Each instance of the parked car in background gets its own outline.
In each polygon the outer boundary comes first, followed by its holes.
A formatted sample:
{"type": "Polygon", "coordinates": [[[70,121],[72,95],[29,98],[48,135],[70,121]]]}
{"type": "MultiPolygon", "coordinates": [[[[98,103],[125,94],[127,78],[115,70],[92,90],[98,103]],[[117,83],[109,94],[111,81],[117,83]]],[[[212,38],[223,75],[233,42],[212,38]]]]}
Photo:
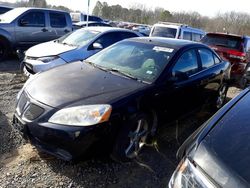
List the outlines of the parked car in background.
{"type": "Polygon", "coordinates": [[[193,41],[200,41],[201,38],[205,35],[205,31],[202,30],[197,28],[190,27],[184,24],[175,23],[167,22],[160,22],[156,24],[152,27],[149,37],[161,37],[172,38],[188,40],[193,41]]]}
{"type": "Polygon", "coordinates": [[[138,153],[145,144],[149,137],[154,135],[158,124],[158,120],[163,117],[170,121],[199,107],[206,102],[220,108],[225,98],[226,85],[224,81],[228,79],[230,64],[220,59],[211,49],[204,45],[188,41],[159,38],[138,37],[121,41],[107,48],[85,60],[57,67],[31,77],[18,94],[16,110],[14,117],[14,126],[28,136],[33,144],[44,151],[66,160],[70,160],[86,153],[94,145],[112,148],[112,157],[117,160],[126,161],[137,156],[138,153]]]}
{"type": "Polygon", "coordinates": [[[56,66],[62,65],[68,63],[79,60],[83,60],[89,57],[103,49],[121,40],[128,38],[141,36],[140,34],[129,30],[119,28],[107,27],[89,27],[80,29],[70,34],[64,36],[60,39],[36,45],[26,51],[24,60],[23,61],[23,70],[26,75],[34,74],[38,72],[47,70],[56,66]]]}
{"type": "Polygon", "coordinates": [[[87,26],[88,24],[88,27],[97,26],[108,27],[112,27],[112,26],[104,22],[88,21],[90,22],[84,21],[82,22],[73,23],[73,28],[75,29],[79,29],[87,26]]]}
{"type": "Polygon", "coordinates": [[[15,8],[5,13],[0,16],[0,60],[4,58],[11,51],[15,50],[19,50],[23,51],[34,45],[39,43],[49,41],[61,37],[67,33],[72,31],[72,24],[70,16],[67,12],[49,9],[31,8],[15,8]]]}
{"type": "MultiPolygon", "coordinates": [[[[83,22],[87,21],[87,14],[73,12],[71,13],[70,14],[71,18],[73,23],[82,22],[83,22]]],[[[101,18],[97,16],[89,15],[88,21],[102,22],[103,22],[105,21],[101,18]]]]}
{"type": "Polygon", "coordinates": [[[5,13],[13,9],[14,8],[0,5],[0,15],[5,13]]]}
{"type": "Polygon", "coordinates": [[[221,33],[207,33],[205,37],[201,40],[201,42],[208,45],[212,48],[224,59],[232,64],[231,76],[233,81],[239,82],[241,86],[242,84],[242,77],[245,71],[247,65],[250,61],[250,37],[231,34],[221,33]]]}
{"type": "Polygon", "coordinates": [[[179,149],[177,155],[181,160],[169,183],[169,188],[182,187],[189,188],[197,187],[201,188],[214,187],[234,187],[247,188],[250,184],[250,170],[249,166],[250,162],[249,138],[250,130],[250,118],[249,114],[250,108],[249,106],[250,102],[250,93],[249,88],[243,91],[235,98],[228,103],[189,137],[179,149]]]}
{"type": "Polygon", "coordinates": [[[145,26],[141,25],[139,26],[135,26],[131,29],[134,31],[136,31],[144,35],[145,36],[149,36],[151,28],[149,26],[145,26]]]}

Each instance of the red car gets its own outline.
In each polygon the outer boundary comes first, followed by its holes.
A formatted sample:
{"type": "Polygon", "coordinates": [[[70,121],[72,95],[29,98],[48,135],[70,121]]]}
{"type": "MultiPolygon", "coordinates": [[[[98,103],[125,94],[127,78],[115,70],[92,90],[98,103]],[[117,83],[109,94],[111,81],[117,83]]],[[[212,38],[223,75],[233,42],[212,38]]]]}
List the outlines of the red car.
{"type": "Polygon", "coordinates": [[[231,76],[232,80],[237,81],[241,81],[241,79],[245,71],[247,65],[250,61],[250,37],[231,34],[219,33],[207,33],[203,38],[201,41],[202,43],[206,44],[215,50],[221,57],[223,59],[230,62],[232,66],[231,69],[231,76]]]}

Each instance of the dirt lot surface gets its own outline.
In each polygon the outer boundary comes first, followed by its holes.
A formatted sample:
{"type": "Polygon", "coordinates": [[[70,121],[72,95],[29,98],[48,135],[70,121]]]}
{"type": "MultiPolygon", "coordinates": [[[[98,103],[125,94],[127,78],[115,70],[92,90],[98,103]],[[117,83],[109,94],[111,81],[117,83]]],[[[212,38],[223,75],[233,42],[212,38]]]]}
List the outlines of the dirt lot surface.
{"type": "MultiPolygon", "coordinates": [[[[179,121],[178,132],[175,124],[161,127],[154,144],[145,148],[136,160],[125,164],[121,164],[114,162],[106,156],[100,156],[92,159],[80,161],[79,163],[65,162],[60,160],[39,152],[27,142],[23,140],[17,132],[13,130],[11,125],[12,117],[15,107],[15,99],[16,95],[24,83],[26,79],[23,75],[18,72],[18,60],[9,60],[4,62],[0,62],[0,153],[0,188],[7,187],[69,187],[83,187],[87,188],[107,187],[135,188],[148,187],[166,187],[170,177],[178,163],[174,157],[178,148],[188,135],[212,115],[204,111],[193,114],[179,121]]],[[[228,97],[231,98],[238,94],[240,90],[236,88],[230,88],[228,97]]]]}

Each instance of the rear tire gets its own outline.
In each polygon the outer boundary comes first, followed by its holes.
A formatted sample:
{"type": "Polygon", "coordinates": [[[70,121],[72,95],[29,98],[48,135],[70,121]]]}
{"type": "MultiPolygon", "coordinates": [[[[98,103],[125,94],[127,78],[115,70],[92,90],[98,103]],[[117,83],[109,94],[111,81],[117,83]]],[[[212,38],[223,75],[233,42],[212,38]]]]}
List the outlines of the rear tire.
{"type": "Polygon", "coordinates": [[[147,140],[150,135],[151,127],[152,127],[152,123],[148,115],[143,113],[139,113],[124,123],[123,127],[121,128],[119,132],[112,151],[111,156],[112,159],[119,162],[127,162],[137,157],[138,154],[146,143],[147,140]]]}
{"type": "Polygon", "coordinates": [[[6,59],[7,55],[9,54],[9,50],[10,48],[8,43],[5,39],[1,38],[0,39],[0,61],[4,61],[2,60],[6,59]]]}

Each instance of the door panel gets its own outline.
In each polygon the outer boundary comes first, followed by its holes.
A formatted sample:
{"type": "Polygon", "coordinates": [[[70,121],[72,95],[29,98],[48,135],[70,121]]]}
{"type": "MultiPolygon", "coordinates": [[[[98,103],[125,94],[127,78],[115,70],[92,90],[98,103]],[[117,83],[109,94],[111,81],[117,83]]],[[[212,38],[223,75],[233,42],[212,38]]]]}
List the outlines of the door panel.
{"type": "Polygon", "coordinates": [[[46,33],[48,32],[48,27],[47,29],[46,24],[45,13],[41,11],[31,11],[26,13],[22,16],[16,20],[16,28],[15,26],[16,39],[18,46],[26,48],[38,43],[40,43],[46,41],[47,39],[46,33]]]}

